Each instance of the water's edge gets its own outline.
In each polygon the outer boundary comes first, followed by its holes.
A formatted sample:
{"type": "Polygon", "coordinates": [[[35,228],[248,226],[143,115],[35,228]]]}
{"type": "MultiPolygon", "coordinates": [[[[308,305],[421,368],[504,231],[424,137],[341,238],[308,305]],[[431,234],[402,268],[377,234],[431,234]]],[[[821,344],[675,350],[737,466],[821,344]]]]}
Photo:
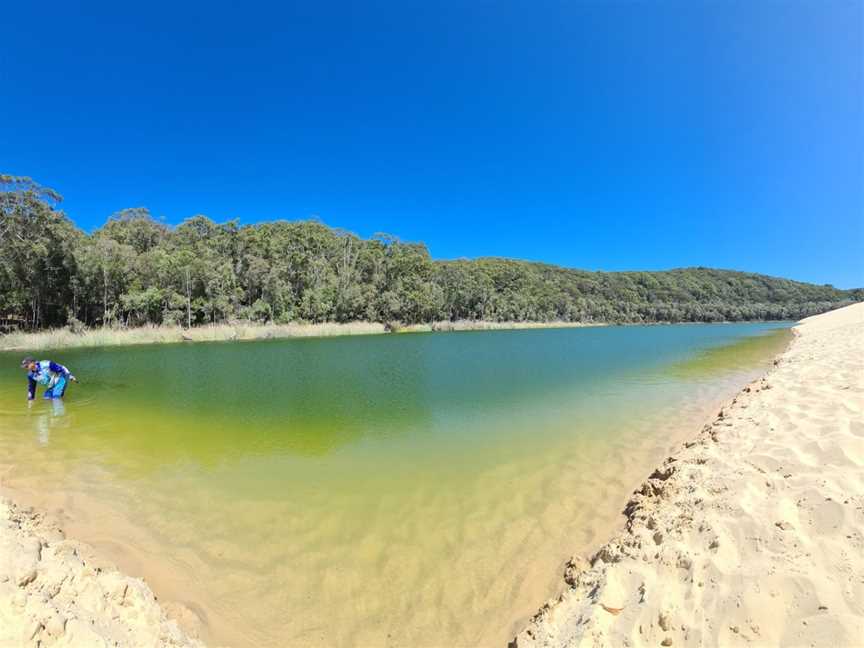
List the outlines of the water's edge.
{"type": "Polygon", "coordinates": [[[0,336],[0,351],[53,350],[158,344],[173,344],[224,341],[246,341],[303,338],[320,338],[363,335],[383,335],[391,333],[458,332],[468,331],[511,330],[608,326],[604,323],[556,322],[497,322],[482,320],[446,321],[408,325],[400,325],[361,321],[343,323],[329,322],[310,324],[265,324],[246,322],[198,326],[186,329],[172,326],[149,326],[124,329],[89,329],[81,333],[74,333],[66,329],[12,333],[0,336]]]}
{"type": "Polygon", "coordinates": [[[566,564],[571,557],[578,556],[593,557],[614,538],[617,533],[623,529],[628,519],[625,507],[632,497],[652,474],[656,473],[662,466],[670,461],[685,444],[696,440],[711,423],[717,419],[718,413],[727,408],[749,389],[748,385],[764,379],[769,376],[779,359],[787,353],[799,334],[796,327],[801,323],[797,322],[790,330],[792,334],[784,347],[773,356],[770,366],[763,371],[758,378],[737,390],[734,396],[717,401],[712,411],[716,413],[706,415],[699,426],[682,441],[680,440],[670,444],[667,450],[665,459],[658,462],[652,470],[633,480],[632,486],[620,500],[620,519],[605,532],[599,535],[596,541],[572,554],[561,558],[556,586],[549,593],[545,602],[538,605],[535,609],[512,624],[508,635],[514,639],[508,643],[507,648],[517,648],[516,636],[529,627],[529,623],[546,609],[554,607],[562,597],[568,586],[564,579],[564,571],[566,564]]]}
{"type": "Polygon", "coordinates": [[[98,348],[161,344],[184,344],[202,342],[215,342],[248,341],[303,338],[322,338],[364,335],[383,335],[399,333],[464,332],[508,330],[647,326],[666,326],[706,324],[778,323],[782,320],[747,320],[736,322],[645,322],[641,323],[571,322],[564,321],[534,322],[471,320],[457,320],[405,325],[360,321],[344,323],[328,322],[313,324],[261,324],[250,322],[198,326],[186,329],[180,327],[152,326],[123,329],[89,329],[81,333],[74,333],[65,328],[33,332],[17,332],[0,335],[0,352],[61,350],[79,348],[98,348]]]}

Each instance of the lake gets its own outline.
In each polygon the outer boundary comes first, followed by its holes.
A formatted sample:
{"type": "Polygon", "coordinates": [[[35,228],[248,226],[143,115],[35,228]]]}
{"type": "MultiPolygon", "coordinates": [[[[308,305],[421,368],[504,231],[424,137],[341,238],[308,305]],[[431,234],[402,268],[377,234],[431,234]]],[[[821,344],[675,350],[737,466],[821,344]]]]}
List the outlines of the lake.
{"type": "Polygon", "coordinates": [[[45,507],[63,520],[64,529],[131,574],[145,576],[162,601],[182,602],[208,642],[236,646],[502,646],[520,623],[560,589],[562,563],[573,553],[595,549],[621,521],[621,511],[632,490],[683,440],[694,436],[724,400],[762,372],[790,339],[789,324],[761,323],[497,331],[81,349],[36,354],[65,364],[79,377],[62,404],[39,400],[28,408],[20,354],[0,353],[0,466],[4,486],[20,501],[45,507]]]}

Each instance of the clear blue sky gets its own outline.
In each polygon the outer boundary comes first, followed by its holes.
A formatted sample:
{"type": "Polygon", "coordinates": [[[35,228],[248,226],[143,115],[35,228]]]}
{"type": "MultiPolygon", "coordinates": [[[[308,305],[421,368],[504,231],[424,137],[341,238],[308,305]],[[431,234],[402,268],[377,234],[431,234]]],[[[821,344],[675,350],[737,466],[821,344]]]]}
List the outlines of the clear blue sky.
{"type": "Polygon", "coordinates": [[[7,3],[0,14],[0,172],[31,176],[65,195],[64,210],[89,231],[121,207],[146,206],[172,224],[199,212],[219,221],[317,217],[365,236],[381,231],[426,243],[435,258],[493,255],[539,260],[588,269],[657,269],[694,265],[742,269],[845,287],[864,286],[864,4],[858,0],[665,2],[415,1],[332,3],[307,0],[266,5],[253,2],[7,3]]]}

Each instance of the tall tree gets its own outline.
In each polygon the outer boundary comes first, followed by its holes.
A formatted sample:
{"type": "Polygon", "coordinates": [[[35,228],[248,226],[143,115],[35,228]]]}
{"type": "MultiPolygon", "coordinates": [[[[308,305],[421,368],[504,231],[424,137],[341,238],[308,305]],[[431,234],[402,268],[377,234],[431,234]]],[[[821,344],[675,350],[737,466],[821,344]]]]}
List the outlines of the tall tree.
{"type": "Polygon", "coordinates": [[[154,219],[146,208],[125,209],[112,215],[103,227],[88,235],[77,229],[59,209],[60,195],[28,178],[3,175],[0,184],[0,314],[22,316],[34,327],[55,326],[79,319],[88,325],[121,326],[168,323],[189,326],[235,319],[309,322],[366,320],[413,323],[446,319],[611,322],[676,322],[798,318],[864,299],[864,290],[846,291],[748,273],[695,268],[656,272],[596,273],[498,258],[434,262],[425,246],[381,233],[365,240],[317,221],[278,221],[242,226],[236,221],[219,224],[199,214],[172,228],[154,219]]]}

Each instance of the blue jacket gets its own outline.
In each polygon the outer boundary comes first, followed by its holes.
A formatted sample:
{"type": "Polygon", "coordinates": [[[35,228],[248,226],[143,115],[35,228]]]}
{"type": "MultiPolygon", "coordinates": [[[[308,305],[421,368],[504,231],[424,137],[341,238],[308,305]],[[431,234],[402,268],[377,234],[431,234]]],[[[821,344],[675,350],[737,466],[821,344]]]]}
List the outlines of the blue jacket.
{"type": "Polygon", "coordinates": [[[44,360],[36,363],[37,367],[35,371],[28,371],[28,399],[32,401],[35,397],[37,383],[43,385],[47,388],[51,388],[57,381],[61,377],[69,380],[70,372],[66,367],[49,360],[44,360]]]}

